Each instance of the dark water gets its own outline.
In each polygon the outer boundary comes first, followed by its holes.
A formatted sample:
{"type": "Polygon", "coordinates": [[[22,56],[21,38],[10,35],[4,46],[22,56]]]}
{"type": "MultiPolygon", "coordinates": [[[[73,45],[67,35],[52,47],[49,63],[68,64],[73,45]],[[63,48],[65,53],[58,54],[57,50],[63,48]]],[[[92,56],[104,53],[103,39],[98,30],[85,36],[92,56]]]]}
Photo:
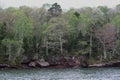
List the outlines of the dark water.
{"type": "Polygon", "coordinates": [[[0,70],[0,80],[120,80],[120,68],[89,68],[87,69],[30,69],[14,70],[0,70]]]}

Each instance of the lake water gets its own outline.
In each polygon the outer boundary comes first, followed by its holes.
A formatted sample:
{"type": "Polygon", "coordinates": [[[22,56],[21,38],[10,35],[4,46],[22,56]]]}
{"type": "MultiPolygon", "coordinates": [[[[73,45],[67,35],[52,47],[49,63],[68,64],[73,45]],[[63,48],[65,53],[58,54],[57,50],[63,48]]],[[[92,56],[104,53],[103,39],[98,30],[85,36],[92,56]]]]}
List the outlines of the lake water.
{"type": "Polygon", "coordinates": [[[0,70],[0,80],[120,80],[120,68],[95,68],[79,69],[73,69],[67,68],[69,69],[23,69],[19,70],[21,69],[17,70],[0,70]]]}

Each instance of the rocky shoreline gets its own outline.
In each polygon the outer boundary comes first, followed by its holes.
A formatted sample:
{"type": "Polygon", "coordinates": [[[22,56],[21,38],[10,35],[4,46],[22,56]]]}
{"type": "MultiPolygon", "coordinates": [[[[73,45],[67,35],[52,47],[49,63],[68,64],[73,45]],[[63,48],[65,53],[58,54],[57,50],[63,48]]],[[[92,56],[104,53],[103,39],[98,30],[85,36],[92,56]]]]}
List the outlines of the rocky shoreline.
{"type": "Polygon", "coordinates": [[[120,61],[105,63],[101,63],[84,66],[80,65],[74,65],[60,64],[54,64],[54,65],[49,63],[45,61],[33,61],[28,64],[17,65],[11,66],[7,64],[0,64],[0,69],[24,69],[37,68],[97,68],[110,67],[120,67],[120,61]]]}

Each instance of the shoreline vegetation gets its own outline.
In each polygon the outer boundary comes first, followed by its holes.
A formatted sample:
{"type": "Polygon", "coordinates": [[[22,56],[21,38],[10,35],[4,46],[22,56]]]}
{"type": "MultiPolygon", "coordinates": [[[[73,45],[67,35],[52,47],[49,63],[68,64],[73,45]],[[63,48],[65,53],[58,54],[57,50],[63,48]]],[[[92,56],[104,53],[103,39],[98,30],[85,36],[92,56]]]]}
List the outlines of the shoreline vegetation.
{"type": "Polygon", "coordinates": [[[22,6],[18,8],[12,7],[11,7],[4,9],[0,8],[0,69],[13,68],[19,69],[20,68],[38,68],[36,67],[43,68],[79,68],[79,67],[83,68],[87,68],[98,67],[96,68],[105,67],[120,67],[120,4],[116,5],[117,6],[113,8],[109,8],[106,6],[99,6],[94,8],[88,7],[84,7],[79,9],[75,9],[73,8],[69,10],[65,10],[61,8],[61,6],[57,3],[53,3],[55,4],[45,4],[40,8],[31,8],[26,6],[22,6]]]}

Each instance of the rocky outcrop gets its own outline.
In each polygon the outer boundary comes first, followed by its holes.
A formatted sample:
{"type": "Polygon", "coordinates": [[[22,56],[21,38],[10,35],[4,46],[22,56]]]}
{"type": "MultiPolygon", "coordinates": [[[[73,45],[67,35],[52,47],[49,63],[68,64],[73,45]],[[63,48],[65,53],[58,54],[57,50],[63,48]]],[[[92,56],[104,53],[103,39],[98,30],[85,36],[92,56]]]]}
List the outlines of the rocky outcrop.
{"type": "Polygon", "coordinates": [[[29,67],[48,67],[50,64],[43,59],[41,59],[39,60],[33,61],[29,63],[29,67]]]}

